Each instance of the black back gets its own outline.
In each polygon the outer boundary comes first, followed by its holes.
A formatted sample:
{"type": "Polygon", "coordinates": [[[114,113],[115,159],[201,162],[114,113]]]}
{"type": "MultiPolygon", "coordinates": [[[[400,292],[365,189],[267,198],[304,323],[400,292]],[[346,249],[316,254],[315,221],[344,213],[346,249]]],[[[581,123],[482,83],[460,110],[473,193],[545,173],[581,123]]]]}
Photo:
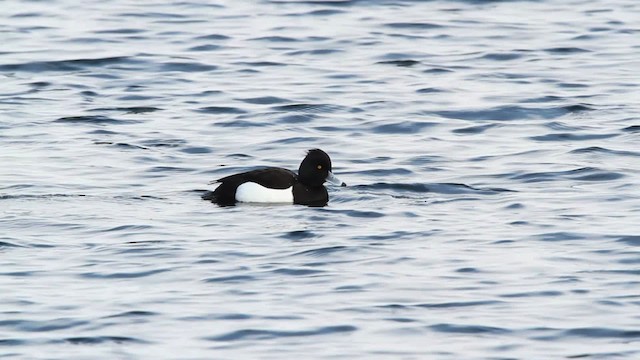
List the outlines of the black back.
{"type": "Polygon", "coordinates": [[[234,205],[237,202],[235,197],[238,186],[246,182],[253,182],[268,188],[279,189],[285,189],[294,185],[297,179],[295,173],[289,170],[281,168],[270,167],[232,175],[216,180],[221,184],[212,192],[205,193],[202,198],[205,200],[209,200],[222,206],[234,205]]]}

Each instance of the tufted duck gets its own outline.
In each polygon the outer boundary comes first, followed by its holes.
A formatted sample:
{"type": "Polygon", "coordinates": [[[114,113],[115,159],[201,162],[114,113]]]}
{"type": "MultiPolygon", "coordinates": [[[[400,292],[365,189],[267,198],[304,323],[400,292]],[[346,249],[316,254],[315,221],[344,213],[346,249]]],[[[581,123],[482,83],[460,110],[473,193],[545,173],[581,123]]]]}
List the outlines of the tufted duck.
{"type": "Polygon", "coordinates": [[[331,160],[325,152],[319,149],[310,149],[301,163],[297,175],[290,170],[272,167],[254,170],[225,177],[213,182],[221,184],[214,191],[207,191],[202,198],[222,206],[234,205],[238,202],[271,203],[289,203],[313,206],[325,206],[328,202],[328,193],[323,184],[327,181],[340,186],[347,186],[333,175],[331,160]]]}

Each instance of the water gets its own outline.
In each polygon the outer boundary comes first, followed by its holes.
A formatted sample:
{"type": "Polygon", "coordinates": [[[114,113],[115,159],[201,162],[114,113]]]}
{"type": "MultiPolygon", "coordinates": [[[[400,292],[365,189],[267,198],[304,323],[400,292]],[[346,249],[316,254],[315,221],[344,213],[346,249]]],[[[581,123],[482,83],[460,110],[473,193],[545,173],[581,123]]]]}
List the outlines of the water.
{"type": "Polygon", "coordinates": [[[640,193],[639,2],[632,0],[598,1],[386,1],[82,2],[5,1],[0,22],[0,255],[0,356],[12,359],[284,358],[501,359],[636,359],[640,357],[640,193]],[[211,180],[263,165],[296,169],[307,148],[321,147],[333,157],[334,172],[351,186],[331,189],[328,207],[244,205],[223,209],[199,199],[211,180]]]}

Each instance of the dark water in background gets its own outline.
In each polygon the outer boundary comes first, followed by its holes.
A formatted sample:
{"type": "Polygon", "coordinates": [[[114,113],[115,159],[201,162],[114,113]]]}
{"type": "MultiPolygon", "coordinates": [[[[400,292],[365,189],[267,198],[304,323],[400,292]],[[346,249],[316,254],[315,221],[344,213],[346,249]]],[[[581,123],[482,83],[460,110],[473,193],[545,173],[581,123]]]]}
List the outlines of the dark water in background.
{"type": "Polygon", "coordinates": [[[99,359],[171,358],[192,359],[235,358],[552,359],[638,359],[640,354],[640,5],[636,0],[592,1],[236,1],[232,2],[74,1],[3,1],[0,26],[0,358],[99,359]],[[351,187],[330,189],[331,202],[326,208],[245,205],[221,209],[198,199],[210,180],[260,165],[297,167],[307,148],[320,147],[332,156],[335,172],[351,187]]]}

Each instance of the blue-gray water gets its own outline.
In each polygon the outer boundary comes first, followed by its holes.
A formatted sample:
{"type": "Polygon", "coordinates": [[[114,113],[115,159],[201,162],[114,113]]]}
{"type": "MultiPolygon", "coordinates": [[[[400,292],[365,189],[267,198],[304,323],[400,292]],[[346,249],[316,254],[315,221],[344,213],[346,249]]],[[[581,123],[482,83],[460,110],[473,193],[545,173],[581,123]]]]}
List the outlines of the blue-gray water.
{"type": "Polygon", "coordinates": [[[235,359],[240,358],[407,359],[640,359],[640,4],[637,0],[453,1],[219,1],[58,1],[3,1],[0,26],[0,357],[12,359],[235,359]],[[332,155],[335,173],[351,186],[331,189],[328,207],[244,205],[224,209],[199,199],[211,180],[263,165],[296,169],[306,149],[318,147],[332,155]]]}

